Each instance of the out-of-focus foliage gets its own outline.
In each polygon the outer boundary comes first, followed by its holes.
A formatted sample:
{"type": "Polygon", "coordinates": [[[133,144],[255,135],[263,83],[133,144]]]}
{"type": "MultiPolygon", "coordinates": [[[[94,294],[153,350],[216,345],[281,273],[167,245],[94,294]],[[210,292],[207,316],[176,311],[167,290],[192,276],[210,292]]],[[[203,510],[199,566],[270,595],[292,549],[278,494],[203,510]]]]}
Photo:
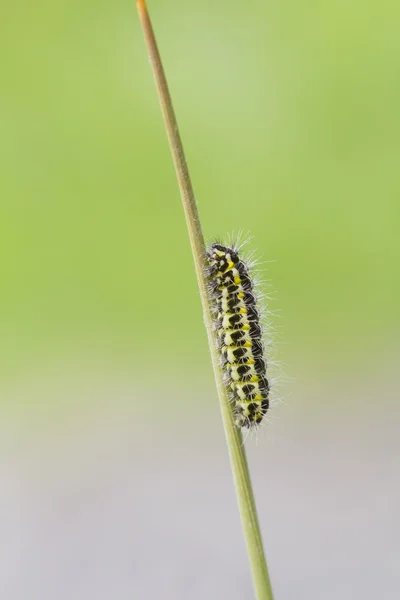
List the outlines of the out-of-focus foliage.
{"type": "MultiPolygon", "coordinates": [[[[398,73],[400,8],[393,3],[279,2],[156,2],[150,6],[186,148],[205,234],[209,239],[239,230],[253,233],[251,245],[268,264],[267,276],[279,292],[272,310],[281,310],[285,344],[330,354],[349,343],[356,352],[369,351],[372,338],[391,345],[399,330],[399,190],[400,89],[398,73]]],[[[183,356],[192,369],[209,369],[196,285],[179,196],[142,37],[133,2],[73,1],[63,4],[40,0],[34,3],[5,3],[1,17],[0,174],[1,328],[0,355],[8,375],[37,358],[92,342],[138,367],[180,373],[183,356]]]]}

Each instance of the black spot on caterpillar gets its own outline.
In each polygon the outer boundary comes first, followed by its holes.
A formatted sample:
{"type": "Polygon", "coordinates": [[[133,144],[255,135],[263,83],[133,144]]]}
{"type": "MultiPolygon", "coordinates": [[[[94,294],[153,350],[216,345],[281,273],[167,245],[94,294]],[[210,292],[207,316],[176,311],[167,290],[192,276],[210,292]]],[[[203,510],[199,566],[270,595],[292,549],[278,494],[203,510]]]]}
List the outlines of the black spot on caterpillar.
{"type": "Polygon", "coordinates": [[[207,250],[207,265],[215,327],[217,331],[218,345],[226,384],[229,390],[236,426],[249,428],[260,423],[269,407],[269,384],[266,375],[266,364],[262,339],[262,334],[253,283],[248,267],[239,256],[236,248],[214,243],[207,250]]]}

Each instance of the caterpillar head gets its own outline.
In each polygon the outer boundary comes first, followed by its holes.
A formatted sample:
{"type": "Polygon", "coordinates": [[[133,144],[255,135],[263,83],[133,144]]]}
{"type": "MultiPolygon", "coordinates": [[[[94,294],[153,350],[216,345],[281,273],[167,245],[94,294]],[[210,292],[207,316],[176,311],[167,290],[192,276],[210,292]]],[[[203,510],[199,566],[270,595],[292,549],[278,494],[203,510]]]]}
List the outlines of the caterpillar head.
{"type": "Polygon", "coordinates": [[[210,247],[207,254],[210,267],[218,271],[223,272],[232,265],[236,265],[239,261],[238,255],[234,249],[222,245],[218,243],[213,243],[210,247]]]}

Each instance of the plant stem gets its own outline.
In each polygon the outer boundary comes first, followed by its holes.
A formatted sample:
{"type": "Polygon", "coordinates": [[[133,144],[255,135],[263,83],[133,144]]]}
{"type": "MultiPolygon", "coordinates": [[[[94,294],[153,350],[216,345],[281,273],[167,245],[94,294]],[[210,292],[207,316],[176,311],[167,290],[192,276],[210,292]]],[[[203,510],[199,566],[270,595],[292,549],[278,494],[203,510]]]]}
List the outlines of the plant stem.
{"type": "Polygon", "coordinates": [[[166,79],[156,41],[146,6],[145,0],[137,0],[137,6],[152,68],[167,134],[178,181],[190,239],[203,310],[204,318],[210,349],[222,416],[243,528],[247,546],[257,600],[273,600],[273,596],[267,568],[251,482],[241,431],[235,425],[226,387],[223,381],[223,375],[218,353],[208,292],[208,285],[205,267],[205,245],[193,189],[166,79]]]}

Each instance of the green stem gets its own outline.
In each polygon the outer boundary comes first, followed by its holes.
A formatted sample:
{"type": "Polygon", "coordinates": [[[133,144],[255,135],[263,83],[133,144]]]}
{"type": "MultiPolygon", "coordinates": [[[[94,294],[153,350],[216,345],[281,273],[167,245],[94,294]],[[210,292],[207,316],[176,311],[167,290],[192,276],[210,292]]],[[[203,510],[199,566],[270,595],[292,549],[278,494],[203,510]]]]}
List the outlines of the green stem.
{"type": "Polygon", "coordinates": [[[231,464],[242,523],[247,546],[257,600],[273,600],[273,596],[267,568],[260,529],[251,482],[241,431],[235,426],[218,354],[208,293],[208,285],[205,268],[205,245],[193,189],[166,79],[156,41],[146,6],[145,0],[137,0],[137,6],[152,67],[166,130],[180,190],[195,266],[212,360],[225,433],[231,464]]]}

